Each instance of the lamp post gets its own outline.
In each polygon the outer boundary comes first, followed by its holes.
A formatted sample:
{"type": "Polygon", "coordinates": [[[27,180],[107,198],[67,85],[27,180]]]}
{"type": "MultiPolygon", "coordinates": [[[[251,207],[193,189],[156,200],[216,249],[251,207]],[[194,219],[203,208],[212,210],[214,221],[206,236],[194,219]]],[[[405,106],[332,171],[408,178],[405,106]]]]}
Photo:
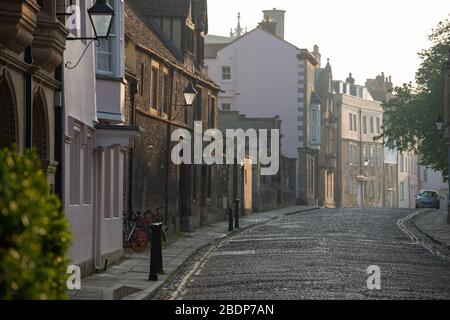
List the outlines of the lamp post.
{"type": "MultiPolygon", "coordinates": [[[[171,136],[173,116],[172,113],[172,107],[191,107],[193,104],[198,93],[193,83],[190,81],[184,92],[184,96],[185,104],[181,105],[172,105],[172,101],[170,101],[170,105],[168,111],[168,123],[166,137],[166,148],[165,171],[165,221],[166,227],[168,224],[168,217],[169,197],[168,199],[169,191],[169,176],[170,154],[171,136]]],[[[173,88],[173,80],[172,82],[172,90],[173,88]]],[[[174,79],[174,77],[171,78],[174,79]]]]}
{"type": "MultiPolygon", "coordinates": [[[[449,127],[450,121],[450,47],[447,61],[445,62],[443,67],[444,81],[444,104],[445,116],[446,136],[446,140],[448,148],[448,167],[450,170],[450,125],[449,127]]],[[[450,179],[448,179],[449,185],[449,193],[447,207],[447,221],[450,225],[450,179]]],[[[436,126],[441,125],[441,123],[436,122],[436,126]]],[[[443,120],[441,129],[445,125],[443,120]]]]}

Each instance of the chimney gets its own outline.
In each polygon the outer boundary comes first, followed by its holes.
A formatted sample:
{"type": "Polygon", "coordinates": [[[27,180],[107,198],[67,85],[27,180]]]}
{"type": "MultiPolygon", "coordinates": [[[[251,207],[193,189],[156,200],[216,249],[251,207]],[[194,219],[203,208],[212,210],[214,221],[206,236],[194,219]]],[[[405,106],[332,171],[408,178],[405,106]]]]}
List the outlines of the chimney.
{"type": "Polygon", "coordinates": [[[273,21],[265,20],[261,22],[260,22],[258,26],[260,28],[276,36],[276,28],[277,24],[273,21]]]}
{"type": "Polygon", "coordinates": [[[348,83],[352,85],[356,84],[355,83],[355,79],[352,77],[352,73],[349,73],[349,77],[346,79],[346,83],[348,83]]]}
{"type": "Polygon", "coordinates": [[[278,10],[275,8],[271,9],[273,10],[265,10],[263,11],[264,17],[263,21],[270,21],[276,23],[275,31],[275,35],[284,40],[285,15],[286,11],[282,10],[278,10]]]}
{"type": "Polygon", "coordinates": [[[314,45],[314,48],[312,53],[318,63],[318,68],[321,68],[321,54],[320,54],[318,45],[314,45]]]}

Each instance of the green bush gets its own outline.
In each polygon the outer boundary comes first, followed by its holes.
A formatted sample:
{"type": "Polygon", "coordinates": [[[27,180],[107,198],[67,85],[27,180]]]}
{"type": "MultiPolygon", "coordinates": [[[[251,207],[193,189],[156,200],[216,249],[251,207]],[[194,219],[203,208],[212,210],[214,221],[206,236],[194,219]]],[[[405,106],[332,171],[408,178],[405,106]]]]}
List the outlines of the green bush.
{"type": "Polygon", "coordinates": [[[69,231],[69,225],[61,208],[59,199],[51,193],[44,173],[41,169],[37,154],[34,150],[27,150],[22,156],[8,149],[0,150],[0,299],[66,299],[66,270],[68,262],[66,253],[70,245],[71,235],[69,231]]]}

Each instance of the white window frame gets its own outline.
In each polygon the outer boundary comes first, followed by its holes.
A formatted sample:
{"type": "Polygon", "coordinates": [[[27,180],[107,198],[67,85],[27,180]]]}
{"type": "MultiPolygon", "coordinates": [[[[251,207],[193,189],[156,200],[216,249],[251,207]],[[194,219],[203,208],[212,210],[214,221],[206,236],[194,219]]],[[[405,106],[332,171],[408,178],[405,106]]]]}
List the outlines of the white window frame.
{"type": "Polygon", "coordinates": [[[123,15],[124,7],[123,0],[110,0],[110,4],[112,5],[115,10],[115,15],[113,24],[109,38],[100,40],[102,43],[108,42],[110,46],[110,52],[100,52],[100,41],[98,46],[96,45],[96,75],[119,77],[123,77],[124,72],[123,68],[124,62],[124,21],[123,15]],[[99,56],[101,54],[110,55],[111,59],[111,70],[105,70],[98,68],[100,67],[99,56]]]}
{"type": "Polygon", "coordinates": [[[231,66],[227,66],[225,65],[221,67],[221,75],[222,81],[227,82],[231,81],[232,74],[232,70],[231,66]],[[229,68],[229,72],[225,72],[224,68],[229,68]],[[230,76],[227,78],[223,77],[226,75],[230,76]]]}

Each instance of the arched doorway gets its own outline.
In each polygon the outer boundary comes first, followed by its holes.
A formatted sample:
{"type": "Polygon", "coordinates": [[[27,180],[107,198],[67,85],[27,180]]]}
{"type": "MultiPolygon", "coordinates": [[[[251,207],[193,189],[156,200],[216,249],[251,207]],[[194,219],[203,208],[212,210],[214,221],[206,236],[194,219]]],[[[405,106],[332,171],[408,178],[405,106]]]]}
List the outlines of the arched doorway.
{"type": "Polygon", "coordinates": [[[33,110],[32,135],[32,145],[37,149],[40,160],[48,160],[48,132],[47,115],[46,111],[45,104],[40,94],[37,94],[34,99],[33,110]]]}
{"type": "Polygon", "coordinates": [[[0,144],[0,149],[12,146],[16,141],[16,126],[15,107],[12,92],[10,87],[5,79],[0,79],[0,144]]]}

